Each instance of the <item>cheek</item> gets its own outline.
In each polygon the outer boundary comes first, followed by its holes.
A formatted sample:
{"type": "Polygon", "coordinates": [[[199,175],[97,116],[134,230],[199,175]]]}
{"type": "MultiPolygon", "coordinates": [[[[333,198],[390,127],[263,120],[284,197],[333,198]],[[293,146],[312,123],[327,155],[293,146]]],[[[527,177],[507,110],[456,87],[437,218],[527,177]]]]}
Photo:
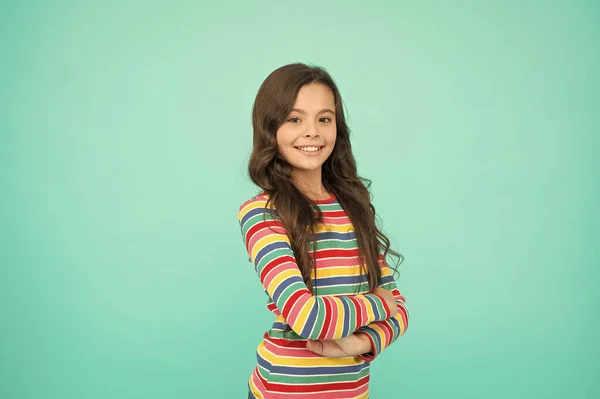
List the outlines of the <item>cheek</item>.
{"type": "Polygon", "coordinates": [[[277,142],[277,149],[280,156],[289,162],[290,156],[293,154],[292,151],[293,150],[291,138],[287,135],[285,131],[278,131],[276,136],[277,142]]]}
{"type": "Polygon", "coordinates": [[[326,138],[328,142],[333,143],[336,141],[337,133],[337,128],[335,124],[331,127],[331,129],[326,132],[326,138]]]}
{"type": "Polygon", "coordinates": [[[337,131],[334,130],[333,132],[327,135],[326,139],[329,144],[334,145],[336,141],[337,135],[337,131]]]}
{"type": "Polygon", "coordinates": [[[280,129],[277,131],[276,138],[278,145],[279,149],[280,148],[291,145],[292,137],[292,135],[284,129],[280,129]]]}

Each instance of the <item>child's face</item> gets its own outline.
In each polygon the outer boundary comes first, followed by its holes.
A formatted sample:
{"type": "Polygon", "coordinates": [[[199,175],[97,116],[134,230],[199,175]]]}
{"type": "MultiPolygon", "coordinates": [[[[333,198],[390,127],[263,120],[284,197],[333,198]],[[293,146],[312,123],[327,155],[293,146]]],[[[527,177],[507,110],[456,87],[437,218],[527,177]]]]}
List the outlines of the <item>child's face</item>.
{"type": "Polygon", "coordinates": [[[336,139],[335,99],[333,93],[329,87],[320,83],[312,83],[304,86],[300,89],[294,104],[294,109],[277,131],[278,153],[294,168],[295,172],[319,169],[332,152],[336,139]]]}

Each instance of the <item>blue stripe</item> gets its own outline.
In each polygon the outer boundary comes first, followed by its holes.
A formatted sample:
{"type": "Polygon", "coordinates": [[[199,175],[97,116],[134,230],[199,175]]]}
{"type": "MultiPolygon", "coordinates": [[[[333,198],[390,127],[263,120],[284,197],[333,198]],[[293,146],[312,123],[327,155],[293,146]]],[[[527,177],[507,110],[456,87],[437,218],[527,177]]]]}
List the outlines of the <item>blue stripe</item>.
{"type": "Polygon", "coordinates": [[[242,216],[240,224],[242,226],[251,218],[257,215],[261,215],[261,222],[262,220],[262,215],[266,208],[266,220],[274,219],[272,218],[278,216],[278,213],[276,209],[274,212],[271,212],[269,207],[264,207],[260,206],[262,207],[257,207],[247,210],[242,216]]]}
{"type": "Polygon", "coordinates": [[[319,239],[336,239],[344,241],[349,241],[357,238],[354,231],[346,233],[333,232],[325,231],[324,232],[320,232],[317,234],[319,239]]]}
{"type": "Polygon", "coordinates": [[[290,251],[289,255],[293,256],[293,252],[291,248],[290,244],[284,241],[275,241],[264,246],[256,255],[254,263],[255,263],[255,267],[259,265],[263,257],[272,251],[278,249],[286,249],[290,251]]]}
{"type": "Polygon", "coordinates": [[[362,328],[361,329],[361,330],[369,334],[373,340],[375,345],[375,349],[374,347],[373,350],[378,355],[381,351],[381,346],[382,342],[381,337],[378,332],[373,329],[373,328],[366,326],[362,328]]]}
{"type": "Polygon", "coordinates": [[[379,285],[388,284],[392,282],[394,282],[393,276],[392,275],[388,275],[380,278],[379,285]]]}
{"type": "Polygon", "coordinates": [[[260,356],[260,355],[257,351],[257,357],[256,355],[257,361],[257,363],[261,366],[269,370],[271,366],[271,363],[270,363],[260,356]]]}
{"type": "Polygon", "coordinates": [[[323,303],[321,299],[315,296],[315,304],[312,308],[309,314],[304,327],[302,331],[299,335],[303,337],[309,337],[316,322],[318,311],[320,305],[323,311],[324,311],[323,303]]]}
{"type": "Polygon", "coordinates": [[[397,338],[396,335],[398,335],[400,331],[400,324],[398,320],[394,317],[393,317],[388,320],[396,327],[395,334],[394,333],[395,337],[393,338],[397,338]]]}
{"type": "Polygon", "coordinates": [[[262,214],[263,208],[258,207],[249,210],[245,212],[242,216],[240,224],[243,226],[246,224],[247,220],[259,214],[262,214]]]}
{"type": "Polygon", "coordinates": [[[299,276],[290,276],[281,282],[277,287],[273,293],[273,298],[272,298],[277,305],[280,296],[282,295],[283,291],[290,287],[290,285],[295,284],[293,283],[302,282],[303,284],[303,279],[299,276]]]}
{"type": "Polygon", "coordinates": [[[280,322],[274,322],[272,326],[272,329],[281,330],[285,330],[288,325],[280,322]]]}
{"type": "Polygon", "coordinates": [[[361,275],[349,276],[343,276],[321,277],[318,279],[319,287],[323,287],[328,286],[342,284],[359,284],[368,281],[366,275],[362,274],[361,275]]]}
{"type": "Polygon", "coordinates": [[[276,365],[271,368],[271,372],[274,373],[288,375],[321,375],[326,374],[349,373],[356,373],[360,372],[363,368],[369,367],[369,363],[359,363],[361,364],[349,365],[345,366],[327,367],[306,367],[284,366],[276,366],[276,365]]]}
{"type": "Polygon", "coordinates": [[[341,301],[343,305],[344,311],[344,316],[345,314],[344,321],[343,329],[342,333],[344,337],[348,335],[350,327],[350,319],[349,321],[350,315],[350,309],[347,300],[349,299],[345,298],[340,298],[341,301]]]}
{"type": "Polygon", "coordinates": [[[373,299],[368,295],[364,297],[372,304],[373,311],[375,316],[375,320],[380,320],[381,318],[379,314],[378,308],[376,304],[374,299],[373,299]]]}

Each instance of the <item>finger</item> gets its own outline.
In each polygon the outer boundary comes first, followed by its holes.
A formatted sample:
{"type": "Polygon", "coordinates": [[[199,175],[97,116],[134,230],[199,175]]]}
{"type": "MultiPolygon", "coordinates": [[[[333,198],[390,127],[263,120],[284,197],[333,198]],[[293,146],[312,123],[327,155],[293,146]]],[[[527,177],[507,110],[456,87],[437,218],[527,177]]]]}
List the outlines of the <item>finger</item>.
{"type": "Polygon", "coordinates": [[[307,349],[311,351],[316,353],[321,354],[323,353],[323,346],[321,342],[317,340],[311,340],[307,341],[307,349]]]}

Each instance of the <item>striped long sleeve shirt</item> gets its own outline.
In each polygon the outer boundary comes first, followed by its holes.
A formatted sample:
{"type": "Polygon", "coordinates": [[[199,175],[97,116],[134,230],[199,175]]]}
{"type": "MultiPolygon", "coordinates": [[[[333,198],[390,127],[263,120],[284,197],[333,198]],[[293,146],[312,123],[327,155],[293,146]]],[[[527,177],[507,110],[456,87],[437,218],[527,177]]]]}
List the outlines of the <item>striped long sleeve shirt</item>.
{"type": "Polygon", "coordinates": [[[382,297],[369,292],[367,277],[362,271],[358,261],[358,247],[353,227],[346,213],[333,194],[329,200],[315,201],[323,213],[323,222],[317,226],[315,274],[312,279],[314,294],[307,288],[295,259],[288,235],[282,223],[273,216],[267,204],[268,196],[263,193],[244,202],[239,209],[238,218],[244,243],[258,277],[268,296],[267,308],[275,314],[275,322],[265,334],[257,349],[257,363],[249,379],[249,389],[256,398],[326,398],[349,399],[368,398],[368,390],[370,363],[383,350],[403,334],[408,326],[408,312],[405,306],[405,299],[399,291],[383,256],[379,254],[379,264],[382,273],[379,285],[395,294],[398,313],[390,318],[390,310],[382,297]],[[308,351],[305,344],[308,339],[339,339],[354,333],[366,334],[371,341],[372,352],[353,357],[330,358],[308,351]]]}

